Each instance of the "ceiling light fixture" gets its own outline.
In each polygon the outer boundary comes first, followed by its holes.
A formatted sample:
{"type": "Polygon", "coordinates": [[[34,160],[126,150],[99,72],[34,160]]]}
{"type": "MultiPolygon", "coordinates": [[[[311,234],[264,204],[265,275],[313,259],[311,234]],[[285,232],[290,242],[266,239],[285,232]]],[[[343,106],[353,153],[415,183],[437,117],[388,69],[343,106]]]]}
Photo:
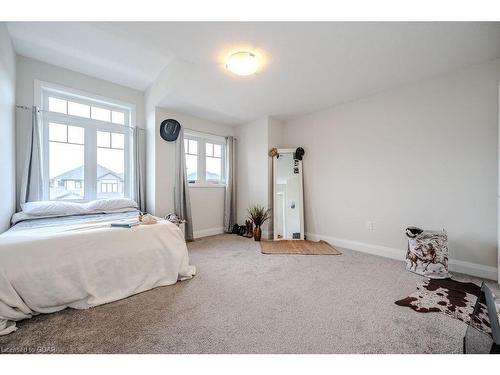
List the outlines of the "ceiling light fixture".
{"type": "Polygon", "coordinates": [[[253,74],[257,71],[259,65],[259,61],[257,57],[254,53],[244,51],[240,51],[230,55],[226,63],[226,68],[235,74],[242,76],[247,76],[253,74]]]}

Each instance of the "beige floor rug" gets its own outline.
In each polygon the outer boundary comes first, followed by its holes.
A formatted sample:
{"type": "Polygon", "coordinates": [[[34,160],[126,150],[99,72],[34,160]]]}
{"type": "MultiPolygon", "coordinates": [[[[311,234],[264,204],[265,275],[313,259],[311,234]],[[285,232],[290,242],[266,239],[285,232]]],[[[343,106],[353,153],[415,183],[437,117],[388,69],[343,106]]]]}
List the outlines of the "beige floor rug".
{"type": "Polygon", "coordinates": [[[261,252],[265,254],[291,254],[314,255],[342,255],[339,251],[325,241],[316,242],[304,240],[278,240],[276,241],[261,241],[261,252]]]}

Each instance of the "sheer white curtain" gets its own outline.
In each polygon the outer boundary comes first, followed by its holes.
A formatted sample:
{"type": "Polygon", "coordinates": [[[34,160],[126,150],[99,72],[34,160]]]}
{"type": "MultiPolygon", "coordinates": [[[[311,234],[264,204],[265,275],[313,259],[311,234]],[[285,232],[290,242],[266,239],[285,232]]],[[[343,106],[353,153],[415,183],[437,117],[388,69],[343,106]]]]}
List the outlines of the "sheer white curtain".
{"type": "Polygon", "coordinates": [[[224,213],[224,230],[227,232],[232,232],[232,228],[236,221],[236,177],[235,173],[236,157],[236,139],[229,135],[226,139],[226,186],[225,190],[224,213]]]}
{"type": "Polygon", "coordinates": [[[174,202],[174,206],[175,212],[181,220],[186,220],[185,229],[185,240],[193,240],[193,228],[189,192],[189,188],[187,179],[186,164],[184,146],[184,130],[181,126],[180,132],[175,144],[175,179],[174,202]]]}
{"type": "Polygon", "coordinates": [[[41,149],[41,143],[42,137],[40,113],[38,108],[34,106],[32,110],[32,123],[30,135],[30,139],[27,140],[28,147],[28,151],[22,177],[20,193],[20,204],[32,201],[36,201],[43,200],[42,160],[41,149]]]}

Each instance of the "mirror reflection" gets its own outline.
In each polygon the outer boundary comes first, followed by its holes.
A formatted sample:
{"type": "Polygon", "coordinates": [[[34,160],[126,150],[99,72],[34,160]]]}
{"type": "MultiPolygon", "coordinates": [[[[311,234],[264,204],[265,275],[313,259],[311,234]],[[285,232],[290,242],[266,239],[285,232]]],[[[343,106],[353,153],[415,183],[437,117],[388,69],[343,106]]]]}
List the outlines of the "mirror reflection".
{"type": "Polygon", "coordinates": [[[303,239],[302,228],[302,198],[301,194],[302,190],[301,162],[293,159],[293,153],[282,153],[275,159],[274,204],[274,227],[275,239],[303,239]]]}

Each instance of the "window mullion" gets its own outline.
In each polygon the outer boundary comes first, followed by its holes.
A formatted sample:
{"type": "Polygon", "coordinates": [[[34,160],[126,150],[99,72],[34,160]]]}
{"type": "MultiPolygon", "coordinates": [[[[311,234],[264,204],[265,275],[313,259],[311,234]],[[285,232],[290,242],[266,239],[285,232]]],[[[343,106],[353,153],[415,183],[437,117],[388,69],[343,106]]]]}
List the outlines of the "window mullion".
{"type": "Polygon", "coordinates": [[[85,131],[86,136],[85,137],[86,142],[85,147],[85,177],[84,181],[85,189],[85,200],[92,200],[96,199],[97,195],[97,129],[86,126],[85,131]]]}

